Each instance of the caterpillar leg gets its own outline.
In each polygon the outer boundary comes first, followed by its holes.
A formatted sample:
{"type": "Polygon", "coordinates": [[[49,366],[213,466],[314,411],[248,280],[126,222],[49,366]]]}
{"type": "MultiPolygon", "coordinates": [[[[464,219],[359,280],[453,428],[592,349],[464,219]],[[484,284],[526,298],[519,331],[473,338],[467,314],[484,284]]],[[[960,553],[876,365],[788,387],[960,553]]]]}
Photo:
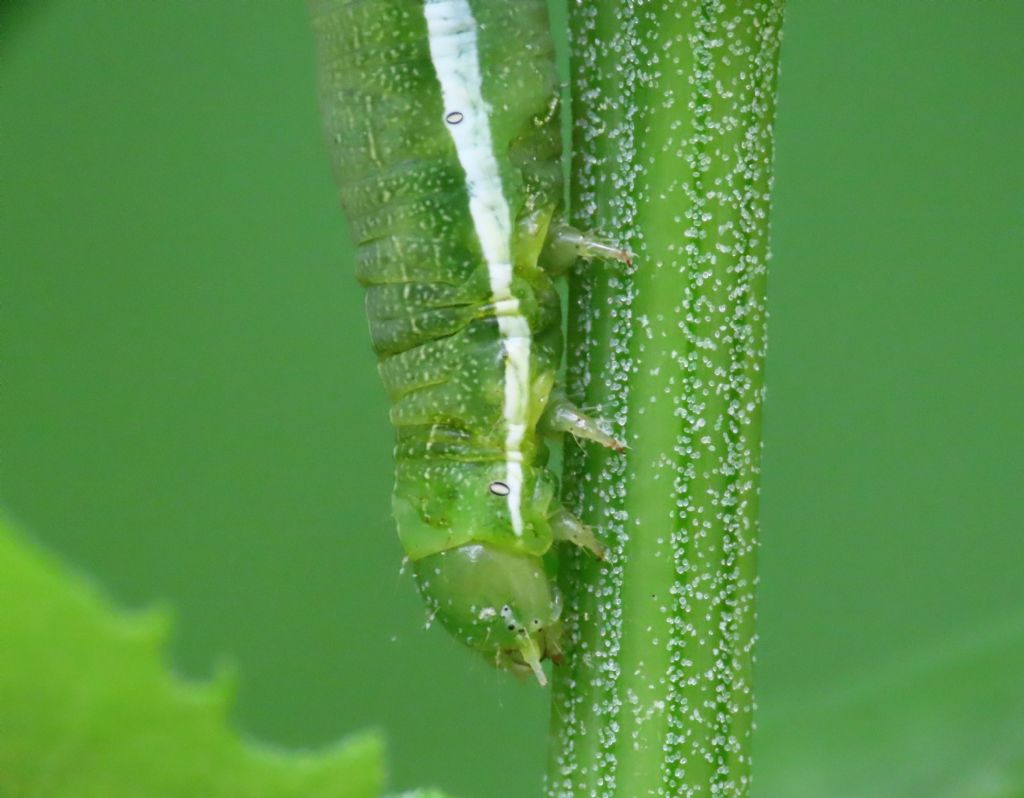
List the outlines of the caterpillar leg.
{"type": "Polygon", "coordinates": [[[597,420],[586,415],[559,390],[554,390],[551,395],[546,409],[540,421],[543,430],[552,433],[571,433],[575,438],[592,441],[620,453],[626,450],[626,444],[605,431],[597,420]]]}
{"type": "Polygon", "coordinates": [[[604,560],[604,549],[593,533],[592,529],[571,513],[561,508],[553,515],[549,519],[553,535],[555,540],[566,541],[589,551],[599,560],[604,560]]]}
{"type": "Polygon", "coordinates": [[[585,233],[563,222],[556,222],[549,231],[548,238],[540,258],[543,267],[554,276],[564,275],[578,258],[590,259],[597,258],[618,260],[628,265],[632,264],[632,253],[608,241],[591,234],[585,233]]]}

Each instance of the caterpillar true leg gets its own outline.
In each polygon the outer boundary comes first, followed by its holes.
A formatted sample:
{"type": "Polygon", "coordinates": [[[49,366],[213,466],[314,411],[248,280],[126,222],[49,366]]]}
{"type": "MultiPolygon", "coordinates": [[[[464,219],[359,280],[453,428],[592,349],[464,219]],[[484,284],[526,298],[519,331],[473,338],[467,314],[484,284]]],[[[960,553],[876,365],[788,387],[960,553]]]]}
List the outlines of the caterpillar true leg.
{"type": "Polygon", "coordinates": [[[592,441],[620,453],[626,450],[626,444],[604,430],[598,420],[588,416],[567,398],[561,390],[555,389],[552,393],[540,422],[544,431],[555,433],[569,433],[578,438],[592,441]]]}
{"type": "Polygon", "coordinates": [[[559,221],[552,224],[540,260],[546,270],[556,276],[564,274],[578,258],[590,259],[597,258],[618,260],[628,265],[632,265],[632,253],[606,240],[592,234],[583,232],[563,222],[559,221]]]}
{"type": "Polygon", "coordinates": [[[564,509],[559,509],[549,519],[555,541],[566,541],[588,550],[599,560],[604,560],[604,549],[594,534],[591,527],[587,526],[576,516],[564,509]]]}

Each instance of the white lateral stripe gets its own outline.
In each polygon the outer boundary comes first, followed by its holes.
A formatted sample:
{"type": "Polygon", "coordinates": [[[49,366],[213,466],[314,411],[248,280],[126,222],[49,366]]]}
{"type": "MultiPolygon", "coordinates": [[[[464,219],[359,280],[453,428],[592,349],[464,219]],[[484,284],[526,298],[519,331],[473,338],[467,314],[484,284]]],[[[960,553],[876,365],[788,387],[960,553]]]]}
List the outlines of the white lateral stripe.
{"type": "Polygon", "coordinates": [[[460,163],[465,173],[471,217],[487,265],[493,304],[503,311],[498,316],[499,330],[507,356],[504,377],[504,418],[507,429],[505,444],[509,510],[515,535],[521,536],[523,529],[522,504],[523,474],[521,449],[527,427],[531,344],[529,326],[512,294],[513,267],[511,261],[511,214],[504,194],[490,130],[490,106],[484,101],[477,43],[477,24],[467,0],[425,0],[424,12],[428,28],[431,57],[441,87],[445,117],[456,111],[463,115],[457,124],[445,123],[453,140],[460,163]]]}

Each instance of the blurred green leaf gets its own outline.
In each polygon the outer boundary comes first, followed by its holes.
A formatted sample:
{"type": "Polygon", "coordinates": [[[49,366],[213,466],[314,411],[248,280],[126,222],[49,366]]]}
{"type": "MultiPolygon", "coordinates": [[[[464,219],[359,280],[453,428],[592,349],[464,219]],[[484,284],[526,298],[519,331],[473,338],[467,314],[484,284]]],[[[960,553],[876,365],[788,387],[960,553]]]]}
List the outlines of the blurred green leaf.
{"type": "Polygon", "coordinates": [[[230,688],[223,678],[210,685],[186,684],[166,671],[162,654],[169,624],[157,614],[130,617],[117,612],[83,580],[74,577],[0,521],[0,794],[6,798],[100,798],[184,796],[210,798],[275,798],[298,797],[365,798],[378,795],[383,778],[381,743],[377,735],[365,734],[318,753],[276,751],[244,740],[226,724],[230,688]]]}
{"type": "Polygon", "coordinates": [[[1023,798],[1024,790],[1024,617],[1017,617],[938,650],[921,651],[913,661],[903,661],[825,696],[806,695],[762,719],[756,747],[756,797],[778,798],[1023,798]]]}

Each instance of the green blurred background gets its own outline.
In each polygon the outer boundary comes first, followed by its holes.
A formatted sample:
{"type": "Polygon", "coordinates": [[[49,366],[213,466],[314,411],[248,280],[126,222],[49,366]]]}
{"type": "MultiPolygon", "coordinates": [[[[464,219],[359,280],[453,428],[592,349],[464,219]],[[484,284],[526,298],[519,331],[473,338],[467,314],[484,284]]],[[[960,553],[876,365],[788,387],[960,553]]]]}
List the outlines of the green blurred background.
{"type": "MultiPolygon", "coordinates": [[[[536,794],[546,749],[546,693],[489,669],[425,622],[389,518],[391,435],[318,122],[311,36],[298,0],[42,0],[0,5],[0,209],[2,368],[0,500],[23,524],[130,608],[167,602],[178,617],[171,655],[176,670],[199,678],[230,662],[238,677],[237,725],[253,736],[286,746],[315,746],[369,725],[387,731],[395,786],[439,783],[457,794],[502,797],[536,794]]],[[[1012,615],[1021,608],[1024,277],[1021,253],[1024,183],[1024,4],[990,0],[793,0],[787,13],[779,112],[764,496],[759,688],[768,720],[872,673],[1012,615]]]]}

